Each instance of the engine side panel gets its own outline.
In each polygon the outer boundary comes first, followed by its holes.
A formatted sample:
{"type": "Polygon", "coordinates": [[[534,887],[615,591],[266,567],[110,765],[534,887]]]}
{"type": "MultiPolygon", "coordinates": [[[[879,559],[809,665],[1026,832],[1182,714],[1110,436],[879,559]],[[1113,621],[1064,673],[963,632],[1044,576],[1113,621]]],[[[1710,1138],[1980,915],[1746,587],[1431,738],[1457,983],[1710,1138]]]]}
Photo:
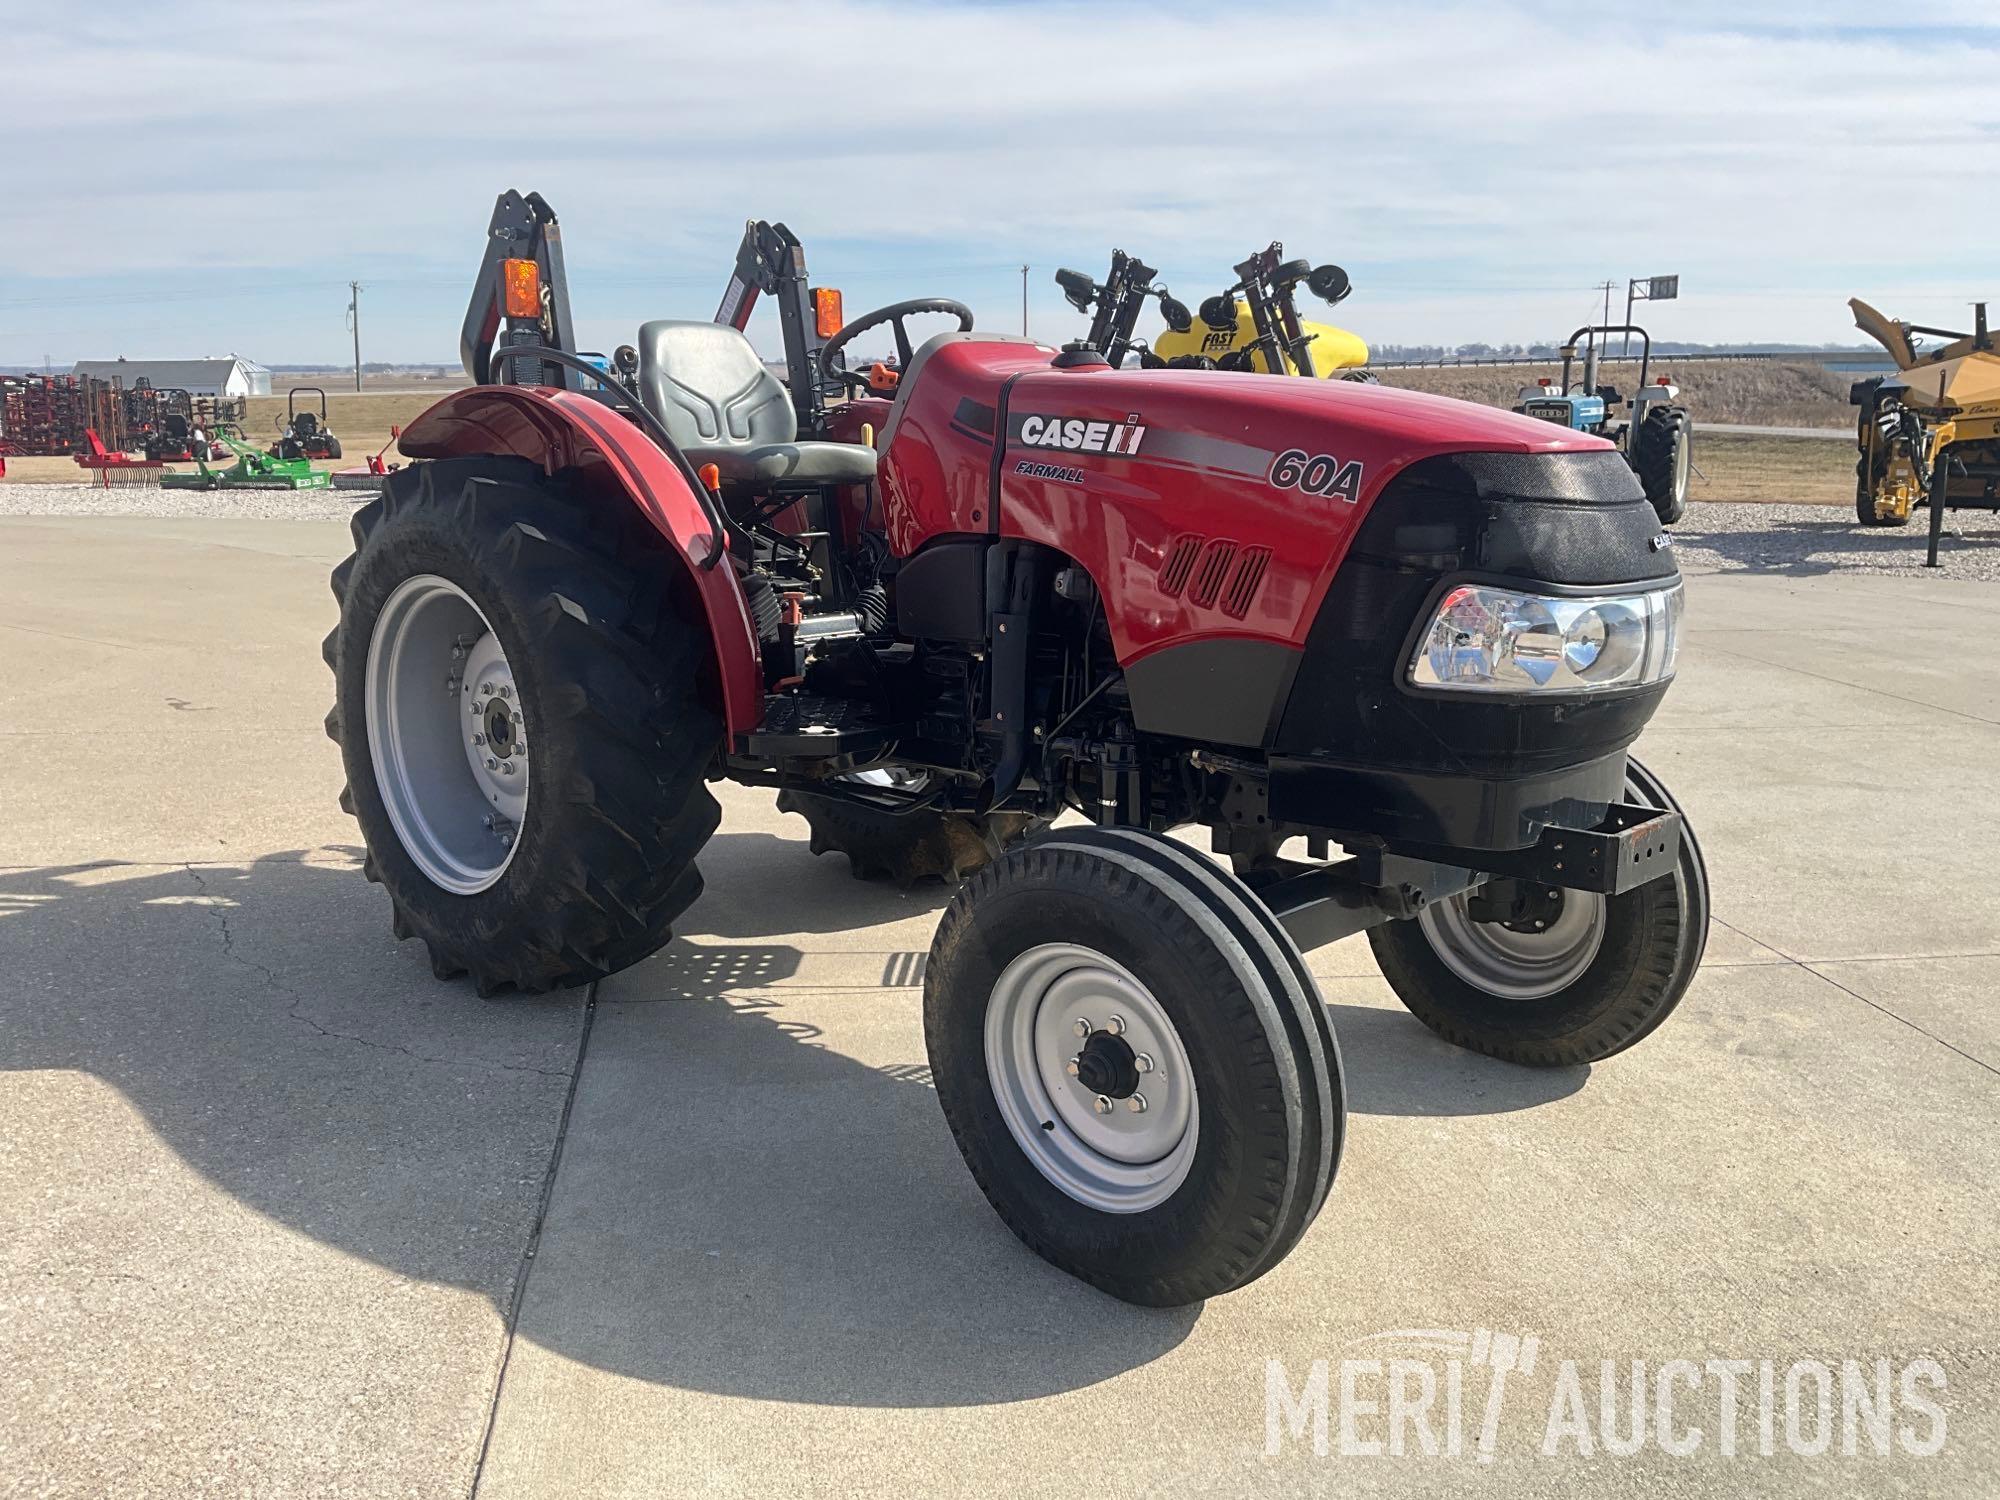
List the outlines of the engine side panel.
{"type": "Polygon", "coordinates": [[[882,451],[877,482],[882,499],[884,526],[893,553],[906,557],[939,535],[992,532],[991,502],[996,414],[1008,381],[1019,374],[1046,369],[1054,351],[1017,338],[948,333],[924,344],[902,378],[899,398],[877,444],[882,451]]]}

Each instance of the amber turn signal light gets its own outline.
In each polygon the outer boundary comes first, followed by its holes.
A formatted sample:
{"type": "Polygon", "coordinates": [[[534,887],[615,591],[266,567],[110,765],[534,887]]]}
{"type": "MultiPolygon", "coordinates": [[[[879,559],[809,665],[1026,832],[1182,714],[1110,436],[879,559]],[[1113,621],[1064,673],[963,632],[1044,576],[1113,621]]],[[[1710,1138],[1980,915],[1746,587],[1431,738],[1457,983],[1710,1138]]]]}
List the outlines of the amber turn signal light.
{"type": "Polygon", "coordinates": [[[502,305],[505,316],[518,319],[539,319],[541,314],[539,267],[534,259],[506,259],[501,262],[502,305]]]}
{"type": "Polygon", "coordinates": [[[828,288],[815,288],[811,290],[816,332],[820,338],[830,338],[839,332],[844,325],[842,295],[838,289],[828,288]]]}

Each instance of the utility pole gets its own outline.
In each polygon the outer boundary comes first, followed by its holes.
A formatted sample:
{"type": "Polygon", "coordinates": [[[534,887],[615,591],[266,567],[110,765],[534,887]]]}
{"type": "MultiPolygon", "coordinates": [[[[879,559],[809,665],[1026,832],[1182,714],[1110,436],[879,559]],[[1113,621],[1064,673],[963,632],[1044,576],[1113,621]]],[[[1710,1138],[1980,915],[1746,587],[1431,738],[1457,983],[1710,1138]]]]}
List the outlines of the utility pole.
{"type": "Polygon", "coordinates": [[[1020,269],[1022,278],[1022,336],[1028,336],[1028,279],[1030,267],[1024,264],[1020,269]]]}
{"type": "Polygon", "coordinates": [[[351,298],[348,313],[348,323],[353,335],[354,381],[354,389],[357,394],[362,391],[362,371],[359,332],[359,319],[358,302],[361,285],[358,281],[350,281],[351,298]]]}

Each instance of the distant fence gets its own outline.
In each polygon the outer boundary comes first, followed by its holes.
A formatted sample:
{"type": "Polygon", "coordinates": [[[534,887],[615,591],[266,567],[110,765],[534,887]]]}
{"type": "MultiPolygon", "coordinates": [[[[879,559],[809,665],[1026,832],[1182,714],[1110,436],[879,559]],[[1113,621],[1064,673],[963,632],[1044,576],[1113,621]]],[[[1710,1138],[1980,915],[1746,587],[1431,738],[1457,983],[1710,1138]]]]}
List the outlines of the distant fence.
{"type": "MultiPolygon", "coordinates": [[[[1836,369],[1870,370],[1894,368],[1893,362],[1885,355],[1875,359],[1860,351],[1818,351],[1814,352],[1758,352],[1656,353],[1651,356],[1652,362],[1769,361],[1793,363],[1820,363],[1836,369]]],[[[1560,364],[1560,354],[1469,357],[1446,356],[1428,359],[1393,359],[1371,358],[1370,365],[1375,369],[1531,366],[1560,364]]],[[[1636,351],[1628,355],[1609,349],[1600,351],[1599,363],[1638,362],[1641,356],[1636,351]]]]}

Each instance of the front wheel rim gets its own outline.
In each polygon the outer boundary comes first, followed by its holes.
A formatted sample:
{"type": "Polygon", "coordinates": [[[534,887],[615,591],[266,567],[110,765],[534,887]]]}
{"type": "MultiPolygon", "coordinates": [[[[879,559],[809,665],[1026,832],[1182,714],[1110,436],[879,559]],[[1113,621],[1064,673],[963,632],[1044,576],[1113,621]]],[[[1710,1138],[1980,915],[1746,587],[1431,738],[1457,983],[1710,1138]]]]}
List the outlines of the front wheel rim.
{"type": "Polygon", "coordinates": [[[1070,1198],[1105,1213],[1138,1214],[1167,1201],[1188,1177],[1199,1136],[1199,1102],[1188,1054],[1170,1017],[1144,984],[1104,953],[1061,942],[1028,949],[1003,968],[989,998],[983,1029],[989,1081],[1007,1129],[1039,1173],[1070,1198]]]}
{"type": "Polygon", "coordinates": [[[1606,898],[1596,891],[1564,890],[1559,911],[1542,926],[1477,921],[1470,915],[1467,892],[1427,906],[1416,919],[1437,957],[1455,976],[1483,992],[1511,1000],[1531,1001],[1548,998],[1577,981],[1595,959],[1603,941],[1607,914],[1606,898]]]}
{"type": "Polygon", "coordinates": [[[501,879],[513,858],[529,795],[528,727],[508,659],[484,614],[460,587],[439,575],[422,574],[403,580],[384,602],[371,633],[364,684],[367,739],[381,800],[404,851],[433,884],[456,894],[473,896],[501,879]]]}

